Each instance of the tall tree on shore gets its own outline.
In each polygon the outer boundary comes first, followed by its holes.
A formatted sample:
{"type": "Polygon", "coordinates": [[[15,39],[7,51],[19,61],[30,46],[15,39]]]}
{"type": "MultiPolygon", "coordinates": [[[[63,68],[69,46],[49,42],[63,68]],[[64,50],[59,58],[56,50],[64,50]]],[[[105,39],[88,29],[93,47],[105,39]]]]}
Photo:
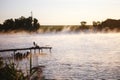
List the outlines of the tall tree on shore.
{"type": "Polygon", "coordinates": [[[85,21],[81,21],[80,24],[81,22],[81,26],[84,26],[88,23],[85,21]]]}
{"type": "Polygon", "coordinates": [[[5,31],[6,31],[14,29],[14,20],[12,19],[8,19],[4,21],[3,26],[5,31]]]}
{"type": "Polygon", "coordinates": [[[40,26],[40,24],[39,24],[37,19],[35,17],[33,22],[34,30],[34,31],[38,30],[40,26]]]}
{"type": "Polygon", "coordinates": [[[91,28],[87,25],[86,26],[87,22],[86,21],[82,21],[80,22],[81,24],[80,29],[82,30],[87,29],[91,28]]]}
{"type": "Polygon", "coordinates": [[[21,16],[20,18],[16,19],[12,20],[14,19],[9,19],[5,20],[3,24],[0,25],[0,31],[5,31],[5,32],[14,30],[19,31],[24,30],[30,32],[37,31],[39,29],[40,25],[38,22],[38,21],[35,17],[32,21],[32,17],[24,18],[26,17],[21,16]]]}

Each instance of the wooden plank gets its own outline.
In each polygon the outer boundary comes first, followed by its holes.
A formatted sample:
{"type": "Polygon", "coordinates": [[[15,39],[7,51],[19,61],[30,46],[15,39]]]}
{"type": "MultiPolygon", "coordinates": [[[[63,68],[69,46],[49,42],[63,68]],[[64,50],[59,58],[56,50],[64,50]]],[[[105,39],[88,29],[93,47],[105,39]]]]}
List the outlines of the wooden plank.
{"type": "Polygon", "coordinates": [[[31,47],[29,48],[20,48],[12,49],[8,49],[0,50],[0,52],[12,51],[25,50],[38,49],[52,49],[52,47],[31,47]]]}

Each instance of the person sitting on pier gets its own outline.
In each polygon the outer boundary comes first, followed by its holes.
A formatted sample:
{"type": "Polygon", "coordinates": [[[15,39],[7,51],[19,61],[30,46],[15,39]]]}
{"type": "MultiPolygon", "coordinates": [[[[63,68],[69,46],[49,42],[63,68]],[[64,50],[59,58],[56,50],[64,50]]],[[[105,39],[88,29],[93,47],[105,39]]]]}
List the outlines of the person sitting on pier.
{"type": "Polygon", "coordinates": [[[39,48],[39,47],[34,41],[33,44],[35,47],[35,48],[39,48]]]}

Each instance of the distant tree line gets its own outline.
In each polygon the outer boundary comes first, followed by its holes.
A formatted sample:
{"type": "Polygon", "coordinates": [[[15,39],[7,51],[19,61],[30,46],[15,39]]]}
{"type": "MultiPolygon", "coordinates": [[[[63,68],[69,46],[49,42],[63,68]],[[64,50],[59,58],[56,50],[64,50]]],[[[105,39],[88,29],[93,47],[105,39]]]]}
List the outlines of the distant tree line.
{"type": "Polygon", "coordinates": [[[83,30],[92,29],[96,29],[98,31],[107,30],[105,31],[110,30],[115,30],[115,29],[119,31],[120,31],[120,20],[110,19],[108,19],[102,22],[98,21],[93,21],[93,24],[91,25],[85,25],[88,23],[85,21],[80,22],[81,26],[80,24],[80,29],[83,30]]]}
{"type": "Polygon", "coordinates": [[[25,30],[23,31],[33,32],[38,30],[40,26],[40,24],[39,24],[37,19],[36,18],[32,19],[32,17],[24,18],[26,17],[21,16],[20,18],[16,19],[8,19],[3,22],[3,24],[0,24],[0,32],[4,32],[15,31],[20,31],[25,30]]]}
{"type": "Polygon", "coordinates": [[[112,19],[108,19],[100,23],[97,27],[98,30],[104,30],[102,29],[110,30],[114,30],[115,29],[120,30],[120,19],[118,20],[112,19]]]}
{"type": "Polygon", "coordinates": [[[17,19],[12,20],[14,19],[8,19],[3,22],[3,24],[0,24],[0,32],[5,32],[14,31],[18,32],[16,31],[24,31],[22,30],[30,32],[35,32],[39,30],[39,31],[43,33],[50,32],[60,32],[66,29],[69,29],[69,32],[77,32],[89,30],[92,31],[106,31],[113,30],[120,31],[120,20],[111,19],[107,19],[107,20],[101,22],[99,21],[93,21],[92,25],[87,25],[87,22],[85,21],[81,21],[80,24],[82,25],[70,25],[66,26],[62,25],[43,25],[39,26],[41,25],[39,24],[37,19],[36,18],[32,19],[32,17],[30,17],[26,18],[22,16],[23,17],[21,17],[17,19]]]}

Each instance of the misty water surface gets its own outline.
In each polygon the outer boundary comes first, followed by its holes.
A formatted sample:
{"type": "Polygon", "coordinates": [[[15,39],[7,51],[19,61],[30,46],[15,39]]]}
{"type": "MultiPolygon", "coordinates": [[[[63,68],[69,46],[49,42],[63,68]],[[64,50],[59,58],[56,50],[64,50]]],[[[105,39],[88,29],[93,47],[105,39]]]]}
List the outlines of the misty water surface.
{"type": "MultiPolygon", "coordinates": [[[[94,34],[90,33],[92,34],[24,34],[0,35],[0,49],[19,48],[28,47],[32,47],[33,45],[33,41],[34,41],[40,46],[53,46],[52,53],[48,52],[50,51],[44,50],[44,54],[42,54],[34,56],[36,58],[33,58],[33,65],[44,65],[46,66],[43,72],[46,78],[46,79],[50,79],[67,80],[65,79],[72,80],[78,80],[95,79],[93,80],[100,79],[107,79],[105,80],[111,79],[113,80],[120,79],[120,33],[110,33],[106,34],[100,33],[94,34]]],[[[25,69],[26,66],[29,67],[28,59],[26,59],[21,62],[19,62],[19,65],[25,69]],[[25,64],[28,63],[28,65],[25,64]]],[[[1,56],[10,55],[9,53],[3,55],[1,52],[1,56]]],[[[10,52],[11,54],[13,53],[11,52],[10,52]]]]}

